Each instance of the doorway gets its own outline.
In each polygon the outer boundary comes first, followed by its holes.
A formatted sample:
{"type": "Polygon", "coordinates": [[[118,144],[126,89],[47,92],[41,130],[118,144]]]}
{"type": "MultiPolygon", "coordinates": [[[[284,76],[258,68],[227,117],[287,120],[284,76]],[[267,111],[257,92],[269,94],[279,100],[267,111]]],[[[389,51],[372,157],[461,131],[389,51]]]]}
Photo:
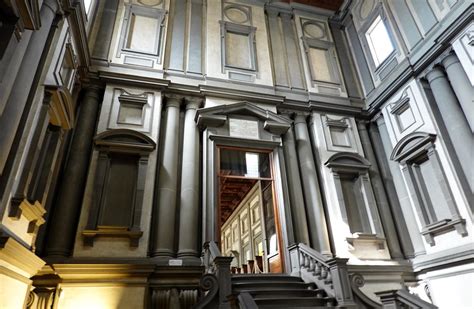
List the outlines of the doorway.
{"type": "Polygon", "coordinates": [[[220,146],[218,150],[218,209],[217,213],[218,231],[218,239],[220,239],[221,251],[224,255],[234,257],[231,265],[233,273],[257,273],[264,272],[281,273],[283,269],[283,261],[281,251],[281,234],[275,198],[272,156],[271,150],[259,150],[228,147],[220,146]]]}

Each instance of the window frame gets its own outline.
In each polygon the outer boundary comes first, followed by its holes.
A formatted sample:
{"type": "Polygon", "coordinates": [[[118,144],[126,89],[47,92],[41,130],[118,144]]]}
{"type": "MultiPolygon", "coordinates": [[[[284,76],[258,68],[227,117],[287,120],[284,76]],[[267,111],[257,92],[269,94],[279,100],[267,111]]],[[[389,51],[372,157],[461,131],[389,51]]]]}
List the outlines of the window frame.
{"type": "Polygon", "coordinates": [[[382,4],[380,3],[377,8],[375,8],[358,31],[359,40],[360,40],[364,54],[372,74],[377,76],[376,80],[377,79],[384,80],[383,73],[384,69],[395,59],[396,59],[400,52],[395,35],[394,30],[384,9],[382,4]],[[392,52],[382,61],[377,65],[374,60],[374,56],[371,51],[370,44],[367,38],[367,33],[379,16],[384,25],[393,48],[392,52]]]}
{"type": "Polygon", "coordinates": [[[220,21],[221,27],[221,48],[222,54],[222,73],[224,73],[228,70],[238,71],[245,72],[257,72],[257,57],[255,35],[256,37],[256,28],[252,26],[236,24],[226,21],[220,21]],[[233,65],[227,63],[227,54],[226,41],[228,33],[232,33],[238,35],[243,35],[248,37],[248,41],[250,61],[250,66],[246,68],[233,65]]]}
{"type": "Polygon", "coordinates": [[[369,50],[375,65],[377,68],[383,64],[387,59],[391,57],[395,50],[395,46],[394,45],[387,26],[383,19],[382,19],[381,15],[377,15],[370,24],[368,28],[365,32],[365,37],[369,46],[369,50]],[[390,42],[392,50],[387,54],[383,60],[379,60],[377,49],[379,48],[375,44],[371,34],[376,28],[380,23],[382,24],[386,34],[390,42]]]}
{"type": "Polygon", "coordinates": [[[136,54],[148,56],[152,56],[154,58],[159,59],[163,49],[164,24],[164,20],[166,13],[164,10],[153,8],[144,7],[136,5],[130,4],[125,4],[125,9],[124,20],[121,31],[120,38],[119,48],[117,53],[117,57],[121,57],[121,53],[132,54],[136,54]],[[157,35],[155,44],[153,52],[149,52],[130,48],[126,47],[128,42],[130,34],[131,19],[133,14],[146,17],[151,17],[157,19],[157,35]]]}

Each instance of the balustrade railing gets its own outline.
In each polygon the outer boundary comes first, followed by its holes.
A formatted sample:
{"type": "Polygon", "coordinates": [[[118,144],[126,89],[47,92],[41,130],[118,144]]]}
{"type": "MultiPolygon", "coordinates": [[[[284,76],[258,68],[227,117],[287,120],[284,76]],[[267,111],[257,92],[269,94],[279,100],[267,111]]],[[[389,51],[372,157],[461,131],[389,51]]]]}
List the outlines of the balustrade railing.
{"type": "Polygon", "coordinates": [[[352,308],[356,308],[347,269],[347,263],[348,259],[338,258],[328,258],[315,250],[304,244],[298,244],[289,248],[290,252],[290,260],[292,269],[292,273],[302,277],[306,281],[314,282],[330,296],[335,298],[337,302],[337,307],[352,308]]]}
{"type": "Polygon", "coordinates": [[[419,297],[410,293],[406,290],[400,289],[402,290],[392,290],[374,293],[382,300],[382,308],[390,309],[394,308],[431,309],[435,309],[439,307],[423,300],[419,297]]]}

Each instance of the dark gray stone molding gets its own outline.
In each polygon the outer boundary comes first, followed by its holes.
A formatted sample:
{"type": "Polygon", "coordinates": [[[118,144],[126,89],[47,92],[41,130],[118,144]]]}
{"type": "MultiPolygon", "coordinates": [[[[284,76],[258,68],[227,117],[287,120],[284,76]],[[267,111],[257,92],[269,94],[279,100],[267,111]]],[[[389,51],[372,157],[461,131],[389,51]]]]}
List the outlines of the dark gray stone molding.
{"type": "Polygon", "coordinates": [[[363,173],[366,173],[371,165],[370,161],[355,153],[347,152],[340,152],[331,156],[324,164],[335,172],[350,172],[359,171],[363,173]]]}

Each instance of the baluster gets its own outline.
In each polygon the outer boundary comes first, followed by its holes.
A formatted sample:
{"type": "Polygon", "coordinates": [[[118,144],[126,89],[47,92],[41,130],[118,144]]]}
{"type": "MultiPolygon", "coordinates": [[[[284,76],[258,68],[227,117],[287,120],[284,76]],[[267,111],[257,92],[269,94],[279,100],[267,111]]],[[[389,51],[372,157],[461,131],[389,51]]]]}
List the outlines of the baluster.
{"type": "Polygon", "coordinates": [[[313,272],[315,268],[315,264],[318,263],[314,260],[316,259],[310,258],[310,263],[308,271],[313,272]]]}
{"type": "Polygon", "coordinates": [[[306,255],[305,260],[305,268],[309,268],[310,260],[310,256],[308,255],[306,255]]]}
{"type": "Polygon", "coordinates": [[[314,276],[317,276],[321,274],[321,265],[320,263],[316,261],[315,269],[313,273],[314,276]]]}
{"type": "Polygon", "coordinates": [[[319,277],[320,281],[321,279],[325,279],[327,277],[328,273],[328,272],[327,268],[323,265],[321,265],[321,273],[319,277]]]}
{"type": "Polygon", "coordinates": [[[332,285],[332,276],[330,271],[327,271],[327,277],[324,281],[326,284],[331,285],[332,285]]]}

